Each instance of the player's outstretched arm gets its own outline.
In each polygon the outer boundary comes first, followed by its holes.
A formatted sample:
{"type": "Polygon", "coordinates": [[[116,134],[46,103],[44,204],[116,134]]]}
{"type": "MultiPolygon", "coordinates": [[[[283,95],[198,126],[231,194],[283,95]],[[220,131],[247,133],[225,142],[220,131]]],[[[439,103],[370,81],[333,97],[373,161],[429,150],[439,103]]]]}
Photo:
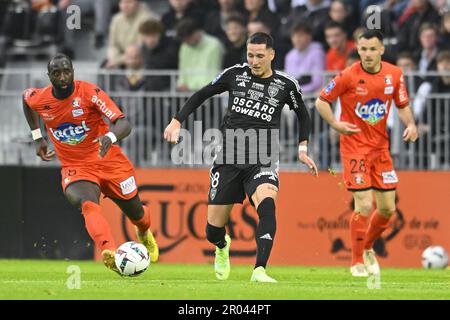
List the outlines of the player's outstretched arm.
{"type": "Polygon", "coordinates": [[[402,122],[406,127],[403,133],[403,140],[407,142],[409,141],[413,142],[417,140],[418,136],[417,128],[416,126],[414,117],[411,109],[409,105],[406,106],[398,109],[399,115],[402,122]]]}
{"type": "Polygon", "coordinates": [[[129,122],[125,117],[121,117],[116,120],[111,127],[111,130],[103,136],[98,137],[92,141],[95,143],[99,142],[99,157],[102,158],[106,155],[112,144],[127,137],[131,132],[131,126],[129,122]]]}
{"type": "Polygon", "coordinates": [[[171,143],[178,144],[179,135],[182,121],[183,123],[186,118],[199,107],[202,105],[205,100],[215,95],[224,91],[222,87],[220,86],[209,84],[193,94],[187,101],[165,129],[164,134],[164,139],[171,143]]]}
{"type": "Polygon", "coordinates": [[[36,148],[36,155],[40,157],[44,161],[51,161],[55,154],[54,150],[47,151],[48,145],[47,141],[43,138],[40,130],[39,119],[39,114],[28,106],[24,100],[23,103],[23,111],[27,121],[32,133],[32,137],[36,148]]]}
{"type": "Polygon", "coordinates": [[[362,132],[357,125],[343,121],[337,121],[335,118],[330,105],[328,102],[322,100],[319,97],[316,101],[315,106],[321,116],[330,126],[341,134],[350,135],[362,132]]]}

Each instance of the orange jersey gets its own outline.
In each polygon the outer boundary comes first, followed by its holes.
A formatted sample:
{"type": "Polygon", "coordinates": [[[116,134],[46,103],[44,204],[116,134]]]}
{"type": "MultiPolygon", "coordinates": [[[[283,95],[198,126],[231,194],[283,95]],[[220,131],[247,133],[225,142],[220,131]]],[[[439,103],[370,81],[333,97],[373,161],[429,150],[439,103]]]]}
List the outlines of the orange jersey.
{"type": "Polygon", "coordinates": [[[409,104],[409,100],[401,69],[393,65],[383,61],[381,69],[378,73],[374,74],[369,73],[363,70],[359,61],[344,70],[332,80],[328,84],[320,93],[320,99],[326,101],[331,104],[339,96],[342,110],[340,120],[355,124],[360,128],[362,132],[354,135],[340,135],[340,143],[341,153],[346,154],[352,153],[363,154],[367,154],[371,152],[389,150],[389,143],[386,125],[390,109],[393,103],[399,108],[403,108],[409,104]]]}
{"type": "MultiPolygon", "coordinates": [[[[26,90],[23,95],[24,102],[32,109],[39,113],[45,124],[48,134],[52,140],[57,155],[63,166],[81,166],[87,163],[95,162],[100,160],[98,153],[99,148],[99,144],[93,142],[94,139],[105,134],[109,131],[109,127],[102,117],[103,116],[114,122],[118,118],[123,117],[123,113],[106,93],[95,85],[84,81],[74,81],[74,91],[68,98],[60,100],[54,97],[52,93],[52,85],[39,89],[31,88],[26,90]]],[[[112,145],[108,153],[113,153],[120,152],[120,147],[112,145]]]]}

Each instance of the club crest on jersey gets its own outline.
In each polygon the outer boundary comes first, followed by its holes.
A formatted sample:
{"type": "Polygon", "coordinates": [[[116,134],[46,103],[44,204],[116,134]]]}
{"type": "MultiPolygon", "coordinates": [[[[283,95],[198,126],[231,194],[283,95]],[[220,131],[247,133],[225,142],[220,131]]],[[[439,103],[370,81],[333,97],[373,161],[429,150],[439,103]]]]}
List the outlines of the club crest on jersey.
{"type": "Polygon", "coordinates": [[[363,120],[367,122],[372,125],[374,125],[377,123],[387,115],[387,110],[388,100],[385,105],[380,99],[373,99],[364,104],[358,103],[355,109],[355,113],[363,120]]]}
{"type": "Polygon", "coordinates": [[[278,94],[279,90],[277,87],[273,86],[269,86],[268,88],[268,92],[270,96],[271,97],[273,98],[274,97],[278,94]]]}
{"type": "Polygon", "coordinates": [[[385,76],[385,84],[388,85],[392,85],[392,75],[389,74],[385,76]]]}
{"type": "Polygon", "coordinates": [[[59,126],[55,129],[49,129],[55,139],[60,142],[72,145],[78,144],[82,142],[86,137],[89,130],[90,132],[90,128],[88,128],[85,121],[82,121],[81,125],[70,123],[64,123],[59,126]]]}
{"type": "Polygon", "coordinates": [[[77,97],[73,99],[72,102],[72,106],[75,108],[80,108],[81,106],[81,98],[77,97]]]}
{"type": "Polygon", "coordinates": [[[357,174],[354,176],[355,182],[358,185],[364,184],[365,183],[362,176],[363,175],[357,174]]]}

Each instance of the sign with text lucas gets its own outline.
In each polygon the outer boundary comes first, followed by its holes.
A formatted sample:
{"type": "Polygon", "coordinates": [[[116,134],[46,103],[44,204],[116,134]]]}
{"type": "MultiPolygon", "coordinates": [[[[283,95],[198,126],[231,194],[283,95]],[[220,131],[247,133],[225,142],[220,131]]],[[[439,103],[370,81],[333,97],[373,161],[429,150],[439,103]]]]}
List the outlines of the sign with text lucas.
{"type": "MultiPolygon", "coordinates": [[[[334,175],[322,171],[317,179],[306,173],[291,172],[280,172],[280,192],[276,203],[277,231],[269,264],[276,265],[349,265],[351,256],[350,248],[349,221],[352,210],[352,196],[343,186],[340,174],[334,175]]],[[[139,188],[141,200],[150,208],[153,231],[160,248],[160,262],[177,263],[205,263],[212,262],[214,258],[214,246],[207,241],[205,235],[207,212],[207,197],[209,189],[209,171],[196,169],[138,169],[136,178],[139,188]]],[[[400,183],[397,192],[397,211],[391,221],[390,226],[376,242],[374,248],[379,255],[382,266],[403,267],[421,267],[421,252],[429,245],[440,245],[450,250],[450,238],[447,233],[450,228],[450,172],[398,172],[400,183]]],[[[232,239],[230,255],[233,264],[251,264],[255,262],[256,247],[254,236],[258,219],[255,209],[246,200],[243,205],[236,205],[232,210],[227,230],[232,239]]],[[[133,226],[109,199],[104,199],[101,204],[103,212],[111,226],[117,245],[127,241],[136,239],[133,226]]],[[[95,257],[99,258],[98,249],[95,257]]]]}

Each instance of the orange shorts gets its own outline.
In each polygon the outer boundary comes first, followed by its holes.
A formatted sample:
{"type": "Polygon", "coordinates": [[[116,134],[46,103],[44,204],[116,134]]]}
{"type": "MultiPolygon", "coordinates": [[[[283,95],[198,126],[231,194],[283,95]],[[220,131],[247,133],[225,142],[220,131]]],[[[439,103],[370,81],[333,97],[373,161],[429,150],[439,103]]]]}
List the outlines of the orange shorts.
{"type": "Polygon", "coordinates": [[[109,150],[105,157],[96,162],[83,165],[66,166],[62,168],[61,172],[62,178],[62,187],[64,191],[70,184],[81,180],[93,182],[99,186],[102,193],[109,198],[123,200],[128,200],[136,196],[137,190],[134,167],[128,158],[119,150],[109,150]]]}
{"type": "Polygon", "coordinates": [[[359,191],[371,189],[386,191],[395,190],[398,184],[398,180],[389,151],[382,151],[365,155],[357,154],[341,154],[341,157],[343,165],[343,177],[346,188],[350,191],[359,191]]]}

